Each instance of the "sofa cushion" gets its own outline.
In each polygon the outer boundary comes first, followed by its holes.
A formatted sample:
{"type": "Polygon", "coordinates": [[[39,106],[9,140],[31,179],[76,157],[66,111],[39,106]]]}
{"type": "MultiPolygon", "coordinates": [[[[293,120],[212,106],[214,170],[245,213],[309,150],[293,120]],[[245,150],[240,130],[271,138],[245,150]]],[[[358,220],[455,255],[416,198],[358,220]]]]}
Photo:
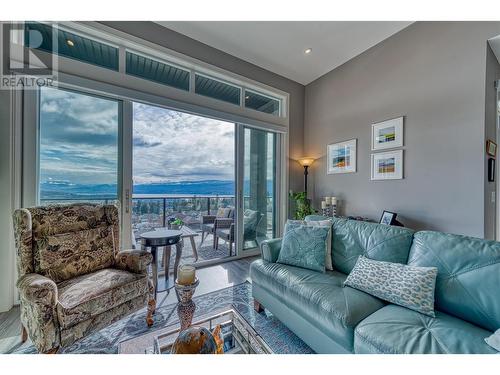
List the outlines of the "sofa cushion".
{"type": "Polygon", "coordinates": [[[112,266],[114,262],[115,254],[113,226],[101,226],[101,227],[71,232],[49,235],[42,238],[35,242],[34,255],[35,272],[47,276],[56,282],[65,280],[104,268],[112,266]]]}
{"type": "Polygon", "coordinates": [[[327,241],[330,231],[330,227],[317,227],[302,225],[286,230],[283,236],[281,250],[279,254],[277,262],[321,272],[325,272],[325,250],[327,241]]]}
{"type": "Polygon", "coordinates": [[[435,296],[435,308],[468,321],[489,330],[494,331],[500,327],[500,300],[498,290],[500,283],[500,243],[470,237],[436,232],[424,231],[415,234],[409,257],[408,264],[416,266],[434,266],[438,268],[435,296]]]}
{"type": "Polygon", "coordinates": [[[359,323],[355,330],[354,341],[354,353],[395,354],[451,354],[496,353],[496,351],[487,345],[484,340],[491,332],[454,317],[438,311],[435,318],[430,317],[397,305],[388,305],[374,313],[359,323]]]}
{"type": "MultiPolygon", "coordinates": [[[[333,222],[332,243],[332,259],[334,268],[339,271],[346,274],[350,273],[355,264],[358,257],[362,255],[368,258],[383,261],[406,264],[413,237],[414,231],[406,228],[378,224],[354,220],[336,218],[332,218],[333,222]]],[[[315,215],[310,215],[305,220],[324,220],[326,217],[315,215]]]]}
{"type": "Polygon", "coordinates": [[[317,326],[333,339],[349,351],[353,351],[353,339],[354,327],[363,319],[385,305],[382,301],[363,292],[349,287],[342,287],[347,275],[334,271],[328,271],[324,273],[315,272],[297,267],[257,260],[251,264],[250,273],[253,282],[266,291],[272,296],[304,318],[317,326]]]}
{"type": "Polygon", "coordinates": [[[381,261],[377,261],[360,256],[354,268],[347,278],[344,284],[363,291],[384,300],[425,314],[434,317],[434,294],[437,271],[436,267],[418,267],[381,261]]]}
{"type": "MultiPolygon", "coordinates": [[[[288,220],[286,223],[284,232],[293,227],[301,225],[320,226],[326,226],[331,228],[333,222],[329,219],[324,220],[317,220],[319,221],[314,220],[310,221],[302,220],[288,220]]],[[[330,229],[326,243],[325,250],[325,268],[328,270],[333,270],[332,255],[331,249],[332,237],[332,232],[330,229]]]]}
{"type": "Polygon", "coordinates": [[[122,270],[114,269],[104,269],[92,273],[81,276],[59,283],[58,288],[59,300],[57,306],[57,311],[60,324],[62,328],[68,328],[82,321],[89,319],[138,296],[146,294],[148,289],[147,275],[137,274],[122,270]]]}

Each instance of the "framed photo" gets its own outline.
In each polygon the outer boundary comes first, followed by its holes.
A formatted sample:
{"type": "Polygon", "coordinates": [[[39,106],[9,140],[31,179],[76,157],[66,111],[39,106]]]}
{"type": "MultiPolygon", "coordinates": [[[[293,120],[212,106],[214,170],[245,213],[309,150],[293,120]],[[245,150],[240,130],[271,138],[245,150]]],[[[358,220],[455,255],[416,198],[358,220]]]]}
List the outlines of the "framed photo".
{"type": "Polygon", "coordinates": [[[487,154],[493,157],[496,157],[496,153],[497,145],[496,143],[490,140],[488,140],[486,144],[486,150],[487,154]]]}
{"type": "Polygon", "coordinates": [[[396,150],[387,152],[371,154],[371,180],[378,180],[403,179],[403,150],[396,150]]]}
{"type": "Polygon", "coordinates": [[[392,212],[384,210],[379,222],[379,224],[392,225],[393,225],[396,223],[396,219],[397,213],[392,212]]]}
{"type": "Polygon", "coordinates": [[[403,145],[403,117],[399,117],[394,119],[372,124],[372,151],[373,151],[391,148],[402,147],[403,145]]]}
{"type": "Polygon", "coordinates": [[[327,174],[351,173],[356,172],[357,160],[356,161],[357,145],[357,139],[347,141],[333,144],[327,145],[327,174]]]}

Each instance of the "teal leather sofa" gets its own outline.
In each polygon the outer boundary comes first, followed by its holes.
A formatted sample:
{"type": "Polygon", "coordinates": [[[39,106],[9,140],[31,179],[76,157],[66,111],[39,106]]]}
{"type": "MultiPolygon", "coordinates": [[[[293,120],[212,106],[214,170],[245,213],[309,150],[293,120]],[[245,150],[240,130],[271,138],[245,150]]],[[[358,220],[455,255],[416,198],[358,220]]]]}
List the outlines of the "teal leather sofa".
{"type": "MultiPolygon", "coordinates": [[[[498,353],[483,340],[500,326],[500,243],[464,236],[427,231],[415,232],[406,228],[342,219],[333,219],[332,253],[334,270],[323,273],[276,263],[281,245],[281,238],[264,241],[261,245],[262,258],[253,262],[250,269],[253,297],[318,353],[389,353],[394,354],[417,353],[498,353]],[[438,268],[435,296],[436,317],[432,318],[409,309],[388,303],[356,289],[342,286],[360,254],[372,259],[421,266],[433,266],[438,268]]],[[[309,220],[325,219],[320,216],[309,216],[309,220]]]]}

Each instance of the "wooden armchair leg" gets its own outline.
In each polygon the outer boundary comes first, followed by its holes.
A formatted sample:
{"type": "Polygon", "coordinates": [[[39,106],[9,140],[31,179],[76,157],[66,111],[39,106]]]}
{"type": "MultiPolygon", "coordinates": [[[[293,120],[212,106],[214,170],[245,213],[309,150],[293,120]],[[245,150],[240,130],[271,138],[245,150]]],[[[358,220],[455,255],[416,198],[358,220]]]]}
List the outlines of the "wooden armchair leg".
{"type": "Polygon", "coordinates": [[[146,320],[148,327],[151,327],[154,323],[153,315],[155,312],[156,306],[156,302],[154,299],[150,299],[148,303],[147,311],[147,315],[146,320]]]}
{"type": "Polygon", "coordinates": [[[261,304],[261,303],[254,299],[254,310],[259,313],[264,311],[264,307],[261,304]]]}
{"type": "Polygon", "coordinates": [[[24,325],[21,325],[21,342],[24,343],[27,341],[28,335],[26,328],[25,329],[24,325]]]}

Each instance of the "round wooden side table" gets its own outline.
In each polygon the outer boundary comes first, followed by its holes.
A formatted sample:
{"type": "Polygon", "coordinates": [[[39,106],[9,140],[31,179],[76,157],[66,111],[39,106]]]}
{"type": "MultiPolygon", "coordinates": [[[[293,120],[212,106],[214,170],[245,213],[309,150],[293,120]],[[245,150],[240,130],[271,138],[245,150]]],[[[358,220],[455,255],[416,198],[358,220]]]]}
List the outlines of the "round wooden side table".
{"type": "Polygon", "coordinates": [[[182,247],[183,249],[181,238],[182,232],[178,230],[170,230],[162,229],[143,233],[140,236],[143,249],[150,248],[153,259],[152,266],[153,278],[153,282],[155,290],[154,295],[155,301],[158,292],[169,290],[169,271],[171,251],[171,246],[176,245],[176,256],[174,266],[174,283],[177,277],[177,271],[182,254],[182,247]],[[165,273],[163,281],[158,279],[158,256],[157,251],[158,247],[165,247],[166,250],[165,255],[167,257],[165,263],[165,273]]]}

